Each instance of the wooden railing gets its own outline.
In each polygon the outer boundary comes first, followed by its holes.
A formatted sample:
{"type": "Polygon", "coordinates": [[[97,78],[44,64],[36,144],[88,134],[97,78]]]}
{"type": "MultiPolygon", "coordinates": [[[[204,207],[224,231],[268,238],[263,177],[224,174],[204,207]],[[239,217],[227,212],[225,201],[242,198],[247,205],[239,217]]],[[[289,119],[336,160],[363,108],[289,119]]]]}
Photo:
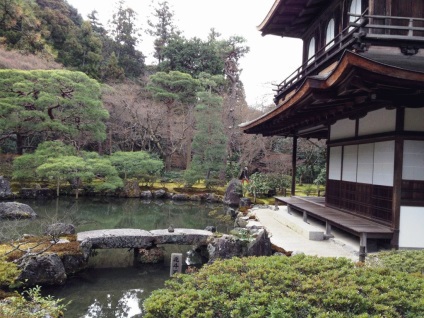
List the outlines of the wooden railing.
{"type": "Polygon", "coordinates": [[[335,61],[340,57],[344,50],[361,41],[361,38],[366,38],[384,40],[393,40],[416,41],[424,42],[424,19],[416,18],[372,15],[368,15],[365,13],[360,15],[348,13],[348,15],[354,18],[354,21],[350,22],[348,26],[330,42],[291,74],[274,89],[276,92],[276,101],[290,89],[297,86],[304,77],[311,75],[315,75],[320,71],[331,61],[335,61]]]}
{"type": "Polygon", "coordinates": [[[368,19],[369,23],[365,27],[367,36],[369,36],[377,34],[386,38],[391,39],[418,40],[424,39],[424,19],[422,18],[403,17],[389,16],[369,15],[365,15],[364,18],[368,19]]]}
{"type": "Polygon", "coordinates": [[[326,45],[326,46],[316,52],[316,54],[308,59],[305,63],[288,76],[285,80],[278,84],[275,90],[277,93],[277,97],[282,94],[290,87],[301,79],[313,73],[325,63],[353,44],[356,40],[353,35],[359,32],[360,27],[363,27],[366,23],[366,21],[361,21],[361,17],[357,17],[350,26],[346,28],[326,45]]]}

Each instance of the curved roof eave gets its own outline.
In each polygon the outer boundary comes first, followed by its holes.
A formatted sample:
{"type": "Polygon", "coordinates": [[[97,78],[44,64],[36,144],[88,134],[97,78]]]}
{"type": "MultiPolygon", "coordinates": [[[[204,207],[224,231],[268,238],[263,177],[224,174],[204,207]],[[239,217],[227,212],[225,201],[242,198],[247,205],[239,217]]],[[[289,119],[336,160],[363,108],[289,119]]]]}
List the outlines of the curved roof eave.
{"type": "Polygon", "coordinates": [[[271,21],[271,20],[275,13],[276,14],[277,9],[284,0],[275,0],[274,4],[273,5],[269,11],[267,15],[264,19],[262,23],[258,26],[257,25],[257,30],[261,32],[263,36],[269,34],[263,30],[271,21]]]}
{"type": "Polygon", "coordinates": [[[424,73],[420,72],[403,69],[398,67],[380,63],[376,61],[369,59],[349,51],[345,51],[335,68],[327,76],[322,78],[312,77],[306,77],[293,96],[274,109],[253,120],[239,125],[243,132],[248,134],[250,129],[251,130],[284,112],[303,98],[313,88],[329,88],[336,84],[350,68],[357,67],[371,70],[376,73],[384,75],[391,74],[391,76],[401,79],[410,79],[420,81],[424,83],[424,73]]]}

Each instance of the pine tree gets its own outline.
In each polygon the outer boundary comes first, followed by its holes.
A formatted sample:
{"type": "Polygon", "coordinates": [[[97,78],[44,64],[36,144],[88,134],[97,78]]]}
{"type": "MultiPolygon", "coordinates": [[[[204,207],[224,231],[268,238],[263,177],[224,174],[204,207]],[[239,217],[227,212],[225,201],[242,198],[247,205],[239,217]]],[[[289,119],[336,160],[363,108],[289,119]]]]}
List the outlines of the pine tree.
{"type": "Polygon", "coordinates": [[[173,112],[177,105],[189,106],[194,104],[196,100],[196,94],[200,88],[200,81],[187,74],[175,71],[172,71],[168,73],[162,72],[158,72],[150,76],[150,82],[146,88],[152,93],[154,99],[158,101],[163,102],[166,108],[166,117],[164,118],[166,129],[164,151],[163,156],[165,160],[165,168],[168,172],[171,167],[171,156],[177,150],[172,134],[172,129],[171,124],[173,116],[173,112]]]}
{"type": "Polygon", "coordinates": [[[83,142],[103,140],[106,135],[104,122],[108,117],[108,111],[103,107],[100,97],[100,86],[97,81],[91,79],[83,73],[62,70],[46,71],[32,71],[0,70],[0,140],[12,139],[16,142],[18,154],[22,154],[24,149],[24,143],[28,137],[37,137],[45,139],[56,138],[61,138],[73,141],[76,145],[81,146],[83,142]]]}
{"type": "Polygon", "coordinates": [[[123,68],[126,75],[132,77],[137,77],[142,74],[144,67],[144,62],[145,58],[141,52],[137,51],[136,47],[140,40],[139,28],[137,28],[137,13],[132,9],[125,6],[125,0],[120,0],[118,3],[117,11],[114,13],[110,22],[112,35],[115,42],[115,53],[121,67],[123,68]]]}
{"type": "Polygon", "coordinates": [[[155,51],[154,56],[158,60],[158,64],[162,63],[164,59],[163,52],[164,48],[168,45],[170,39],[174,36],[180,33],[177,28],[174,24],[174,13],[171,9],[169,5],[168,1],[162,1],[158,3],[157,8],[154,8],[153,15],[156,19],[156,21],[148,20],[148,24],[150,28],[146,31],[149,35],[156,37],[154,41],[154,47],[155,51]]]}
{"type": "Polygon", "coordinates": [[[192,144],[193,159],[189,168],[186,172],[185,177],[188,184],[193,184],[199,180],[204,180],[207,187],[215,185],[224,175],[226,158],[227,154],[226,149],[227,138],[225,134],[221,116],[222,106],[223,100],[213,89],[219,88],[219,84],[223,82],[222,76],[211,76],[206,74],[202,74],[202,83],[208,89],[198,93],[198,102],[196,108],[196,129],[192,144]]]}

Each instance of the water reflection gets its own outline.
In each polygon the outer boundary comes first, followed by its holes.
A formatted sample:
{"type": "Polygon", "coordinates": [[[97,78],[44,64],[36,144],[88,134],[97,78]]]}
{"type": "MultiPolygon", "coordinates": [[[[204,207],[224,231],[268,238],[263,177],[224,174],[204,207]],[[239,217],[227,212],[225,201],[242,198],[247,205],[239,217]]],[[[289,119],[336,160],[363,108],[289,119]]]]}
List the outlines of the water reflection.
{"type": "Polygon", "coordinates": [[[76,201],[72,198],[65,197],[58,200],[16,200],[30,205],[39,216],[35,220],[19,221],[5,221],[0,225],[5,228],[1,232],[7,237],[15,238],[23,233],[42,234],[47,224],[62,222],[74,224],[78,232],[96,229],[137,228],[148,230],[157,229],[167,229],[171,223],[176,227],[203,229],[210,224],[216,226],[219,232],[227,232],[231,225],[221,223],[208,215],[211,210],[224,210],[223,206],[219,204],[206,204],[195,202],[151,201],[145,201],[138,199],[123,199],[96,197],[92,198],[81,198],[76,201]]]}
{"type": "Polygon", "coordinates": [[[113,314],[113,317],[140,317],[143,312],[140,303],[144,291],[141,289],[135,289],[133,290],[129,290],[123,294],[122,298],[118,300],[116,306],[113,302],[112,297],[109,293],[106,297],[106,303],[102,304],[99,300],[95,299],[92,305],[90,305],[88,309],[86,314],[82,317],[86,318],[97,317],[106,317],[111,315],[109,314],[113,314]]]}
{"type": "MultiPolygon", "coordinates": [[[[43,294],[61,298],[66,302],[71,301],[65,313],[65,317],[80,318],[92,317],[99,318],[143,317],[144,313],[142,303],[153,291],[164,286],[164,282],[169,278],[170,255],[175,252],[185,254],[191,248],[188,246],[165,245],[165,261],[161,264],[133,266],[133,251],[123,250],[98,250],[96,256],[90,258],[90,269],[69,278],[64,286],[42,287],[43,294]]],[[[139,228],[147,230],[168,228],[171,223],[176,227],[202,229],[210,225],[215,226],[219,232],[228,233],[232,226],[232,222],[224,223],[218,221],[208,214],[212,211],[223,211],[224,207],[219,204],[205,204],[194,202],[153,201],[149,202],[137,199],[85,198],[76,201],[71,198],[62,198],[58,200],[44,201],[28,200],[19,202],[29,204],[39,216],[36,220],[25,221],[19,229],[20,234],[25,233],[42,234],[44,225],[57,222],[74,223],[78,232],[95,229],[132,228],[139,228]]]]}
{"type": "Polygon", "coordinates": [[[65,286],[53,288],[43,288],[44,295],[50,295],[72,301],[67,307],[64,317],[83,318],[88,318],[143,317],[143,302],[150,294],[154,290],[163,287],[166,279],[168,279],[169,269],[164,266],[156,265],[157,266],[149,265],[142,268],[122,268],[92,269],[88,270],[82,274],[70,279],[65,286]]]}

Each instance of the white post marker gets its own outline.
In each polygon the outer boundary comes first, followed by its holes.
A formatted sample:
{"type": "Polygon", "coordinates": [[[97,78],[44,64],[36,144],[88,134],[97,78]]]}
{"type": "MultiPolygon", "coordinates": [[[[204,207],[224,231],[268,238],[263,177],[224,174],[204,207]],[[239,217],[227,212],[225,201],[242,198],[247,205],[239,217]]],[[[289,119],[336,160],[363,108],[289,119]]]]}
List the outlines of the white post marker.
{"type": "Polygon", "coordinates": [[[177,273],[181,273],[182,271],[182,253],[172,253],[171,256],[170,275],[171,276],[172,276],[177,273]]]}

